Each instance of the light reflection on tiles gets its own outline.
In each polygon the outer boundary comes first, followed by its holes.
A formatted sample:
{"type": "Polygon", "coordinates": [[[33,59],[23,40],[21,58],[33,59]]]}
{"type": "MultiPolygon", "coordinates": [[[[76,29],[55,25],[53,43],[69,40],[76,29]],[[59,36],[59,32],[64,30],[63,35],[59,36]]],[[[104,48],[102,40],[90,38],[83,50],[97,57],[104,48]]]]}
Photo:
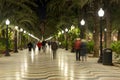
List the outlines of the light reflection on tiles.
{"type": "Polygon", "coordinates": [[[57,59],[53,60],[52,57],[52,52],[50,48],[48,47],[45,55],[42,50],[39,53],[37,47],[34,53],[34,51],[30,52],[27,50],[21,51],[20,53],[16,54],[12,54],[11,57],[7,58],[6,57],[0,58],[0,63],[4,64],[2,65],[0,65],[0,80],[113,80],[120,80],[120,68],[119,68],[112,66],[106,66],[96,63],[97,59],[95,58],[88,58],[88,61],[86,62],[75,61],[75,54],[65,50],[61,49],[58,50],[57,55],[57,59]]]}

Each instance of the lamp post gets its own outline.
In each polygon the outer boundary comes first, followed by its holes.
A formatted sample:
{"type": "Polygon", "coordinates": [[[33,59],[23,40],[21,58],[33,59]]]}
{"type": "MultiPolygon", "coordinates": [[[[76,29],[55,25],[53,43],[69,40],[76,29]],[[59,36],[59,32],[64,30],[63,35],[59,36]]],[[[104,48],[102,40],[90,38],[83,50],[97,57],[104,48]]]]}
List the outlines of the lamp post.
{"type": "Polygon", "coordinates": [[[9,51],[9,45],[8,38],[9,40],[8,35],[8,26],[10,23],[10,22],[7,18],[6,23],[6,27],[7,25],[6,30],[6,51],[5,56],[10,56],[9,51]]]}
{"type": "Polygon", "coordinates": [[[104,35],[105,47],[105,49],[107,45],[106,44],[107,39],[106,36],[107,29],[105,27],[104,31],[104,35]]]}
{"type": "Polygon", "coordinates": [[[67,35],[68,29],[67,28],[65,29],[66,35],[66,50],[68,50],[68,46],[67,39],[68,38],[67,35]]]}
{"type": "MultiPolygon", "coordinates": [[[[81,26],[84,26],[85,24],[85,20],[83,18],[80,22],[81,26]]],[[[85,38],[84,37],[83,31],[83,27],[81,27],[81,39],[85,38]]]]}
{"type": "Polygon", "coordinates": [[[20,28],[20,48],[22,51],[22,34],[23,30],[24,29],[20,28]]]}
{"type": "Polygon", "coordinates": [[[17,34],[18,26],[15,26],[15,30],[14,43],[14,52],[17,53],[18,52],[17,47],[17,34]]]}
{"type": "Polygon", "coordinates": [[[98,61],[98,63],[102,63],[102,57],[103,59],[102,55],[103,57],[102,48],[103,50],[102,41],[102,18],[104,15],[104,11],[101,7],[100,10],[99,9],[98,14],[100,18],[100,55],[98,61]]]}
{"type": "MultiPolygon", "coordinates": [[[[63,35],[64,36],[64,30],[61,31],[61,32],[63,35]]],[[[64,45],[62,43],[62,48],[64,48],[64,45]]],[[[62,38],[63,42],[64,40],[63,41],[64,37],[62,37],[62,38]]]]}

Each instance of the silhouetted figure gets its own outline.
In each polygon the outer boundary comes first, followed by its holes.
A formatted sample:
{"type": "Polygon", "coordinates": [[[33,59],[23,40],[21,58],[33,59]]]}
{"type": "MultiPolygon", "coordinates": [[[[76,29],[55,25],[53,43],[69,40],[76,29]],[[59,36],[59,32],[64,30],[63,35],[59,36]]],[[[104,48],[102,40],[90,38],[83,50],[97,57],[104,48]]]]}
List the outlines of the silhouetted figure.
{"type": "Polygon", "coordinates": [[[51,43],[51,47],[53,54],[53,59],[56,59],[56,52],[58,48],[58,44],[54,41],[52,42],[51,43]]]}
{"type": "Polygon", "coordinates": [[[81,58],[82,56],[82,61],[86,61],[87,59],[87,55],[86,57],[87,51],[87,43],[85,39],[82,39],[80,48],[81,58]]]}
{"type": "Polygon", "coordinates": [[[35,51],[36,46],[36,42],[34,40],[33,45],[33,51],[35,51]]]}
{"type": "Polygon", "coordinates": [[[51,43],[49,40],[48,42],[47,42],[49,47],[50,47],[51,43]]]}
{"type": "Polygon", "coordinates": [[[42,41],[42,47],[44,53],[46,50],[46,41],[42,41]]]}
{"type": "Polygon", "coordinates": [[[41,50],[42,44],[40,41],[37,43],[38,48],[39,52],[41,50]]]}
{"type": "Polygon", "coordinates": [[[27,45],[28,47],[28,49],[30,52],[33,47],[33,45],[30,41],[27,45]]]}

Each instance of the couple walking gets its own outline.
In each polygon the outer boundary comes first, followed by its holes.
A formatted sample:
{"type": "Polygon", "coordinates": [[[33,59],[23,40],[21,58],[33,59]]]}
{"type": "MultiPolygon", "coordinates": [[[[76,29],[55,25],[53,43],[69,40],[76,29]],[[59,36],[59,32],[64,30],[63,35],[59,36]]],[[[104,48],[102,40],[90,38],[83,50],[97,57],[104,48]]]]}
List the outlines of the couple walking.
{"type": "Polygon", "coordinates": [[[85,39],[82,39],[82,40],[79,38],[78,37],[75,41],[74,46],[74,48],[76,52],[76,61],[80,61],[82,57],[82,61],[86,61],[87,60],[86,56],[87,52],[87,43],[85,39]]]}

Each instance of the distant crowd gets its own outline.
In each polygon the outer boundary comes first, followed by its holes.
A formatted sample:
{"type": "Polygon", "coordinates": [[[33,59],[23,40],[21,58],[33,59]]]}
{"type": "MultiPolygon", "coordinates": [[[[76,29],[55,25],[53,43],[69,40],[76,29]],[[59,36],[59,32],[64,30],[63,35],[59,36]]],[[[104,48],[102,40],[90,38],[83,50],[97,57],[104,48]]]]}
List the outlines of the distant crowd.
{"type": "Polygon", "coordinates": [[[27,44],[28,50],[31,51],[33,49],[34,52],[37,45],[39,51],[41,51],[41,47],[44,53],[45,51],[46,53],[46,46],[47,48],[46,44],[48,44],[49,48],[53,49],[52,50],[53,54],[53,59],[57,58],[56,57],[56,52],[58,48],[58,44],[56,40],[48,41],[43,41],[45,40],[41,41],[43,42],[39,41],[36,43],[35,41],[31,42],[31,41],[27,44]],[[51,46],[51,47],[50,47],[50,46],[51,46]]]}
{"type": "MultiPolygon", "coordinates": [[[[48,44],[49,48],[51,48],[51,49],[53,53],[53,59],[56,59],[56,52],[58,48],[58,44],[56,40],[53,39],[52,41],[44,41],[44,39],[41,43],[39,40],[36,44],[35,40],[34,42],[30,42],[27,44],[28,48],[28,49],[30,52],[33,48],[34,52],[37,45],[39,52],[41,49],[41,47],[44,53],[46,50],[46,46],[47,48],[46,44],[48,44]]],[[[86,55],[88,50],[87,47],[87,41],[84,39],[76,38],[76,40],[74,42],[73,47],[76,53],[76,61],[87,61],[87,56],[86,55]]]]}

